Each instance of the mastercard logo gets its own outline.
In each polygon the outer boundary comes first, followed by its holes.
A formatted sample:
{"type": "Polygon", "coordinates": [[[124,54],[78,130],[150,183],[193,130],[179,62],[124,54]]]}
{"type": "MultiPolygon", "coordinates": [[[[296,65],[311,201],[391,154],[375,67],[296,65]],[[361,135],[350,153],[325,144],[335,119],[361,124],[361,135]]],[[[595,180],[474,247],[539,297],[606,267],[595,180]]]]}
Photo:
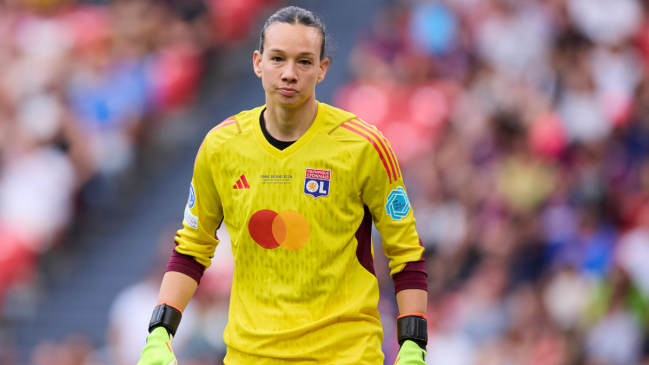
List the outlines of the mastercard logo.
{"type": "Polygon", "coordinates": [[[290,210],[277,213],[271,210],[260,210],[253,214],[248,225],[249,232],[254,241],[262,247],[268,249],[274,249],[281,246],[283,248],[289,250],[298,250],[302,248],[307,244],[310,234],[310,229],[307,220],[299,212],[290,210]]]}

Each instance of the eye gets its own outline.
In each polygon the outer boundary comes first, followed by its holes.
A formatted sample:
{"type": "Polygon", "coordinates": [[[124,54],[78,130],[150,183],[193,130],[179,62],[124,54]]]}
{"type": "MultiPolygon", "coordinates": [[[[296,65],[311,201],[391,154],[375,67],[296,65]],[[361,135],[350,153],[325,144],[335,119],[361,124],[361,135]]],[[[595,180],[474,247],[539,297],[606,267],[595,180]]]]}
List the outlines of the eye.
{"type": "Polygon", "coordinates": [[[298,62],[302,65],[308,65],[313,64],[309,61],[307,60],[302,60],[298,62]]]}
{"type": "Polygon", "coordinates": [[[281,58],[277,56],[273,57],[271,57],[270,60],[276,62],[278,62],[282,61],[282,58],[281,58]]]}

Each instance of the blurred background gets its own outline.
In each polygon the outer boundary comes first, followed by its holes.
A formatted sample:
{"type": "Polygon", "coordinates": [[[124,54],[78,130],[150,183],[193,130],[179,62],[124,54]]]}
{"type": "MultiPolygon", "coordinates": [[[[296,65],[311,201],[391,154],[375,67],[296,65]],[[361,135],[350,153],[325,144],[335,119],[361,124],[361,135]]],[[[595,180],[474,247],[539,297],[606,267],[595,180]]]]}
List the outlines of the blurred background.
{"type": "MultiPolygon", "coordinates": [[[[649,0],[358,0],[296,1],[274,0],[0,0],[0,365],[124,365],[137,363],[164,269],[181,222],[195,154],[206,132],[232,114],[264,104],[263,91],[250,61],[264,20],[283,5],[300,5],[321,14],[337,44],[337,57],[325,81],[317,87],[317,99],[354,112],[383,131],[398,156],[426,252],[429,287],[429,364],[460,365],[622,365],[649,364],[649,0]]],[[[174,345],[182,365],[221,364],[225,349],[223,341],[233,263],[227,231],[218,232],[222,242],[184,318],[174,345]]],[[[375,232],[375,265],[382,295],[379,305],[385,332],[386,365],[393,362],[397,352],[395,322],[398,311],[379,233],[375,232]]]]}

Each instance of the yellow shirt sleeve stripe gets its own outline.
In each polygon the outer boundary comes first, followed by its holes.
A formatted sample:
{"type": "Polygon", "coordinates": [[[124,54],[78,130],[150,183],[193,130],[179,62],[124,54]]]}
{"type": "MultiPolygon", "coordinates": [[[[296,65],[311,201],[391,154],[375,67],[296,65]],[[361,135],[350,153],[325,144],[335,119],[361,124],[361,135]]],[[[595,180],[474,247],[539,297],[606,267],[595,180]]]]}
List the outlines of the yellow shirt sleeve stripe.
{"type": "MultiPolygon", "coordinates": [[[[393,163],[393,158],[390,156],[389,149],[385,147],[384,140],[376,134],[372,128],[365,124],[361,123],[359,119],[356,119],[349,122],[352,124],[360,128],[375,138],[379,143],[386,155],[390,165],[392,174],[395,181],[397,180],[397,175],[396,170],[393,163]]],[[[387,145],[387,141],[386,142],[387,145]]]]}
{"type": "Polygon", "coordinates": [[[233,124],[237,122],[232,118],[228,118],[210,130],[207,134],[204,140],[199,148],[196,159],[195,158],[194,170],[196,166],[196,162],[201,151],[203,147],[205,139],[211,134],[218,130],[219,129],[233,124]]]}
{"type": "Polygon", "coordinates": [[[357,120],[368,128],[369,128],[376,131],[387,147],[387,152],[386,152],[392,159],[395,163],[396,170],[398,177],[401,177],[400,166],[399,168],[398,163],[395,155],[391,147],[390,143],[377,128],[369,124],[363,120],[359,118],[357,120]]]}
{"type": "MultiPolygon", "coordinates": [[[[379,155],[389,179],[390,184],[392,184],[392,180],[391,171],[387,163],[383,152],[374,139],[370,136],[364,132],[349,126],[348,127],[347,123],[342,125],[342,127],[355,133],[363,137],[369,141],[373,146],[379,155]]],[[[396,177],[395,180],[396,182],[396,177]]]]}

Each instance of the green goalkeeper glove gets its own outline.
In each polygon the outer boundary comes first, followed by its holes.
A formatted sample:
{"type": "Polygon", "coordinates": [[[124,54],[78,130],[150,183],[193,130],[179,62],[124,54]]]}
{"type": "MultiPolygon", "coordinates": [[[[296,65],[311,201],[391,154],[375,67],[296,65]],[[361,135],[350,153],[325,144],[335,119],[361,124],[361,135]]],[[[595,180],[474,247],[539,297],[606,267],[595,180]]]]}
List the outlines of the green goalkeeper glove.
{"type": "Polygon", "coordinates": [[[424,360],[427,352],[412,340],[406,340],[402,345],[400,349],[395,362],[394,365],[426,365],[424,360]]]}
{"type": "Polygon", "coordinates": [[[157,327],[147,336],[146,345],[142,351],[140,360],[138,361],[137,365],[177,365],[178,363],[171,347],[173,337],[168,334],[167,330],[163,327],[157,327]]]}

